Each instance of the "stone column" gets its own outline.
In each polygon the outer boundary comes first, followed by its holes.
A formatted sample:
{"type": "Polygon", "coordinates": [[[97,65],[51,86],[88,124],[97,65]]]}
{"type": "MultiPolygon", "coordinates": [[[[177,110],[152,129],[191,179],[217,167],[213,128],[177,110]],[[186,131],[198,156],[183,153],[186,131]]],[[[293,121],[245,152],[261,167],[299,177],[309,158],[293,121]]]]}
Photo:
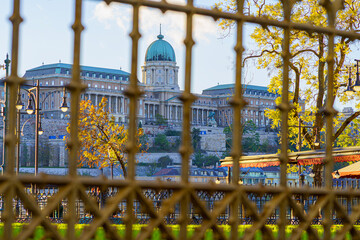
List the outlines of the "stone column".
{"type": "Polygon", "coordinates": [[[98,106],[98,94],[96,94],[95,97],[95,105],[98,106]]]}
{"type": "Polygon", "coordinates": [[[126,108],[125,113],[128,114],[129,114],[129,108],[128,104],[129,106],[128,102],[129,104],[129,100],[127,97],[125,100],[125,106],[126,106],[125,110],[126,108]]]}
{"type": "Polygon", "coordinates": [[[205,127],[207,124],[207,122],[208,110],[205,110],[204,113],[205,114],[204,121],[205,127]]]}
{"type": "Polygon", "coordinates": [[[147,104],[147,111],[146,109],[147,113],[147,118],[150,119],[150,106],[151,105],[147,104]]]}
{"type": "Polygon", "coordinates": [[[112,113],[113,113],[112,104],[112,97],[110,94],[108,103],[109,107],[109,112],[112,113]]]}
{"type": "Polygon", "coordinates": [[[167,119],[171,120],[173,115],[172,114],[172,105],[169,105],[169,118],[167,119]]]}
{"type": "Polygon", "coordinates": [[[175,120],[177,123],[178,119],[178,107],[179,106],[175,105],[175,120]]]}
{"type": "Polygon", "coordinates": [[[153,117],[155,120],[155,104],[153,104],[153,117]]]}
{"type": "Polygon", "coordinates": [[[194,114],[195,120],[195,125],[197,125],[198,121],[198,109],[196,108],[194,113],[195,115],[194,114]]]}
{"type": "Polygon", "coordinates": [[[146,105],[144,101],[144,119],[147,119],[147,103],[146,105]]]}

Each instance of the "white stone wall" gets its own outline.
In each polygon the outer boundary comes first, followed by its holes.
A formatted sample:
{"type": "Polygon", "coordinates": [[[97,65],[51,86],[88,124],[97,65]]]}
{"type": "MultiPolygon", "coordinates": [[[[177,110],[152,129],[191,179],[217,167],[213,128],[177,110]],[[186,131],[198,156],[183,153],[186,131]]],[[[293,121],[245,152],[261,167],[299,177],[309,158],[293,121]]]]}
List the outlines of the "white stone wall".
{"type": "Polygon", "coordinates": [[[226,141],[225,134],[211,134],[207,135],[201,135],[201,142],[200,140],[201,145],[201,149],[207,151],[216,151],[214,152],[221,151],[225,151],[226,149],[226,141]]]}
{"type": "Polygon", "coordinates": [[[181,163],[181,155],[178,153],[144,153],[142,154],[138,154],[136,157],[137,161],[143,163],[156,163],[159,158],[165,156],[169,156],[172,160],[173,158],[174,163],[181,163]]]}

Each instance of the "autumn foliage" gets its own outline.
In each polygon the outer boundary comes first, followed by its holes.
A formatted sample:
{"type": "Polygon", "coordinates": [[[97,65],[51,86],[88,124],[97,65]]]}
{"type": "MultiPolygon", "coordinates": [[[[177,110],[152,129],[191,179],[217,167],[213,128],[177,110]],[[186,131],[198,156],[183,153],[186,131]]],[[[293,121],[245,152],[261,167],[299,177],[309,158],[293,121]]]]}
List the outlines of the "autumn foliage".
{"type": "MultiPolygon", "coordinates": [[[[125,178],[126,176],[127,157],[125,147],[128,140],[128,130],[122,125],[116,124],[113,116],[111,116],[107,106],[107,98],[103,98],[97,107],[91,104],[91,100],[84,100],[80,102],[79,125],[80,154],[79,159],[79,166],[99,167],[100,169],[112,165],[120,165],[125,178]]],[[[138,137],[143,134],[143,129],[138,129],[138,137]]],[[[140,144],[138,140],[137,146],[140,148],[140,144]]],[[[67,131],[71,130],[68,125],[67,131]]]]}
{"type": "MultiPolygon", "coordinates": [[[[289,126],[295,126],[299,123],[305,127],[300,130],[303,137],[303,148],[314,149],[318,147],[314,143],[318,141],[324,143],[325,121],[325,115],[322,111],[329,100],[327,96],[327,81],[328,67],[327,63],[329,38],[325,33],[312,31],[308,32],[292,29],[290,33],[290,45],[289,68],[290,88],[289,96],[294,107],[289,114],[289,126]]],[[[255,65],[260,69],[268,70],[270,83],[268,87],[270,92],[282,95],[283,65],[283,29],[270,26],[255,26],[250,36],[253,42],[244,53],[244,67],[249,67],[248,64],[255,65]]],[[[344,92],[349,76],[349,68],[355,63],[350,54],[352,49],[356,49],[359,45],[351,39],[343,36],[335,38],[333,78],[334,82],[334,100],[329,104],[340,103],[345,104],[354,99],[360,99],[360,91],[353,96],[347,96],[344,92]]],[[[305,23],[310,26],[323,27],[328,25],[327,13],[317,0],[304,0],[296,3],[292,10],[291,22],[305,23]]],[[[245,0],[243,11],[245,15],[280,21],[284,19],[282,1],[260,0],[245,0]]],[[[344,8],[337,13],[335,28],[344,31],[360,32],[360,1],[344,0],[344,8]]],[[[348,128],[349,124],[357,121],[356,119],[360,114],[358,110],[348,116],[340,115],[334,118],[333,124],[335,131],[333,138],[339,146],[350,146],[354,145],[354,140],[344,141],[350,135],[356,135],[355,128],[348,128]]],[[[238,0],[219,0],[216,6],[219,10],[227,12],[237,12],[238,0]]],[[[272,127],[276,128],[281,125],[280,111],[276,109],[269,109],[265,111],[266,117],[272,120],[272,127]]],[[[289,127],[289,140],[294,147],[297,143],[299,136],[298,128],[289,127]]],[[[229,31],[236,26],[234,21],[228,20],[219,20],[220,27],[229,31]]],[[[278,106],[281,101],[281,97],[275,100],[278,106]]],[[[350,75],[355,76],[354,70],[350,75]]],[[[355,144],[360,145],[359,140],[355,144]]],[[[360,107],[357,102],[356,108],[360,107]]]]}

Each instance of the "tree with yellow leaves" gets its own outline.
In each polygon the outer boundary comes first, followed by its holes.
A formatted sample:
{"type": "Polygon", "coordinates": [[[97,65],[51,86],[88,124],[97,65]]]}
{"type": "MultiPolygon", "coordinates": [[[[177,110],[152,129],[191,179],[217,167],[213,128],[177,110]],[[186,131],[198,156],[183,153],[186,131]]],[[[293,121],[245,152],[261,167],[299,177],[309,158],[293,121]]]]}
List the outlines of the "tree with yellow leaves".
{"type": "MultiPolygon", "coordinates": [[[[321,131],[325,125],[324,116],[321,111],[325,106],[326,100],[327,70],[326,66],[327,48],[327,35],[320,33],[313,33],[296,30],[291,30],[290,59],[291,96],[293,104],[296,108],[290,113],[289,125],[298,125],[299,116],[302,125],[312,126],[313,128],[302,128],[302,136],[306,136],[304,144],[309,148],[314,150],[314,140],[319,140],[321,131]],[[305,101],[307,108],[303,109],[300,105],[301,100],[305,101]]],[[[279,28],[268,26],[264,28],[260,26],[255,28],[250,37],[257,43],[257,48],[248,50],[244,59],[244,64],[251,59],[256,59],[258,64],[256,66],[260,69],[267,69],[272,75],[270,81],[269,90],[274,93],[282,94],[282,52],[283,30],[279,28]]],[[[344,37],[336,37],[334,78],[335,92],[335,99],[345,103],[353,98],[346,95],[342,86],[346,85],[348,77],[348,67],[352,65],[348,55],[351,51],[352,40],[344,37]]],[[[318,0],[304,0],[296,4],[292,12],[292,22],[306,23],[316,26],[327,26],[326,10],[318,4],[318,0]]],[[[282,21],[283,17],[281,1],[257,0],[248,0],[245,5],[244,14],[282,21]]],[[[358,32],[360,31],[360,1],[344,0],[344,9],[339,12],[336,24],[336,29],[358,32]]],[[[334,139],[338,138],[351,121],[360,115],[360,111],[356,111],[346,118],[339,116],[335,121],[337,129],[334,135],[334,139]]],[[[232,12],[236,12],[237,0],[223,0],[216,5],[220,10],[232,12]]],[[[267,117],[273,120],[273,127],[278,127],[280,123],[280,114],[278,110],[266,110],[267,117]]],[[[290,143],[296,144],[298,137],[298,128],[290,128],[290,143]]],[[[220,25],[223,29],[230,30],[235,23],[227,20],[221,20],[220,25]]],[[[281,96],[275,101],[280,104],[281,96]]],[[[356,93],[356,97],[360,98],[360,93],[356,93]]]]}
{"type": "MultiPolygon", "coordinates": [[[[289,126],[298,125],[300,118],[300,126],[308,126],[301,128],[301,134],[304,139],[303,146],[312,149],[317,149],[315,142],[320,141],[325,123],[325,116],[321,110],[325,107],[327,100],[327,60],[328,35],[322,33],[301,31],[292,29],[290,36],[290,91],[289,95],[295,108],[289,114],[289,126]],[[301,105],[306,106],[305,110],[301,105]]],[[[256,60],[258,68],[268,70],[271,76],[269,90],[273,93],[282,94],[282,67],[283,63],[282,54],[283,32],[281,28],[269,26],[258,26],[253,29],[251,37],[256,44],[256,48],[245,50],[244,65],[249,61],[256,60]]],[[[354,63],[349,57],[351,46],[355,44],[352,39],[344,37],[335,37],[334,86],[334,99],[343,103],[347,102],[355,97],[360,98],[360,92],[350,97],[345,94],[342,86],[346,85],[349,75],[349,67],[354,63]]],[[[326,10],[320,5],[318,0],[303,0],[295,4],[292,12],[291,21],[299,23],[305,23],[315,26],[328,26],[326,10]]],[[[259,0],[245,0],[244,14],[274,20],[283,21],[284,17],[281,1],[259,0]]],[[[360,32],[360,1],[344,0],[344,9],[338,12],[335,27],[339,30],[360,32]]],[[[339,115],[334,119],[335,132],[333,138],[338,145],[345,146],[353,145],[354,141],[345,141],[347,135],[350,130],[347,126],[360,115],[360,111],[356,111],[349,116],[339,115]]],[[[236,12],[238,0],[222,0],[215,6],[222,11],[236,12]]],[[[268,118],[272,120],[274,128],[280,126],[281,121],[279,109],[268,109],[265,113],[268,118]]],[[[290,144],[295,145],[298,141],[299,129],[290,127],[288,137],[290,144]]],[[[228,20],[220,20],[220,26],[225,30],[230,31],[236,23],[228,20]]],[[[276,101],[277,105],[281,103],[281,96],[276,101]]],[[[360,140],[355,143],[360,146],[360,140]]],[[[360,108],[358,100],[357,108],[360,108]]]]}
{"type": "MultiPolygon", "coordinates": [[[[79,131],[80,149],[79,166],[99,167],[99,169],[113,165],[120,165],[125,178],[127,175],[126,167],[127,165],[125,148],[128,138],[128,132],[123,125],[115,124],[114,117],[110,115],[107,105],[107,100],[104,96],[97,107],[91,104],[91,100],[84,100],[80,102],[79,123],[79,131]]],[[[141,127],[138,131],[138,138],[144,133],[141,127]]],[[[71,130],[68,125],[67,131],[71,130]]],[[[138,146],[140,149],[140,143],[138,142],[138,146]]]]}

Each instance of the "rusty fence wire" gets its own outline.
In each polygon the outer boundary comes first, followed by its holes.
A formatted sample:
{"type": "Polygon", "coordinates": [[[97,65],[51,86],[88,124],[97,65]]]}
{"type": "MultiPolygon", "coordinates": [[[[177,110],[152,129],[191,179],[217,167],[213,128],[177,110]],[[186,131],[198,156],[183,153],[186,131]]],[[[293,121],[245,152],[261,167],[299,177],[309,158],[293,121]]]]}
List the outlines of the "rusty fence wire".
{"type": "Polygon", "coordinates": [[[359,234],[354,227],[360,216],[358,202],[360,190],[347,188],[333,188],[331,172],[333,164],[332,151],[333,119],[335,112],[332,104],[333,95],[334,37],[343,36],[353,40],[360,39],[360,35],[352,31],[342,31],[335,28],[336,14],[342,6],[342,0],[324,0],[320,2],[327,11],[328,26],[315,26],[291,21],[291,12],[296,0],[282,0],[284,19],[280,21],[243,15],[244,4],[242,0],[237,1],[237,13],[223,12],[213,9],[207,9],[194,6],[193,0],[189,0],[183,5],[161,1],[139,0],[105,0],[106,3],[116,2],[132,6],[131,57],[131,74],[129,87],[124,91],[130,101],[129,124],[129,140],[127,144],[128,162],[128,176],[123,180],[96,179],[77,176],[76,172],[79,149],[78,131],[79,103],[81,94],[85,87],[80,78],[80,53],[82,32],[84,28],[82,21],[82,0],[74,0],[75,10],[75,20],[72,27],[74,33],[73,46],[73,64],[72,79],[68,87],[71,92],[70,137],[68,142],[69,152],[69,174],[65,176],[17,176],[14,171],[15,167],[13,159],[16,145],[16,105],[17,90],[24,80],[18,75],[20,28],[22,20],[20,13],[21,0],[13,0],[12,29],[11,75],[6,79],[9,97],[7,112],[8,122],[8,133],[5,138],[6,160],[6,172],[0,178],[0,194],[2,198],[3,209],[1,218],[4,223],[3,239],[12,239],[12,225],[21,214],[31,215],[27,227],[22,230],[18,239],[29,239],[40,224],[51,239],[64,239],[58,232],[51,219],[60,218],[61,213],[67,226],[66,239],[76,239],[75,227],[82,214],[90,216],[89,228],[81,234],[81,239],[92,239],[98,227],[103,227],[110,239],[133,239],[133,227],[142,213],[147,224],[139,234],[136,239],[148,239],[155,228],[159,228],[165,239],[188,239],[187,226],[197,220],[200,226],[191,239],[202,239],[207,230],[211,229],[219,239],[238,239],[238,227],[247,216],[252,224],[243,238],[252,239],[259,229],[264,238],[274,239],[270,228],[265,225],[275,216],[279,228],[278,239],[286,239],[287,219],[295,218],[299,225],[292,233],[292,238],[299,239],[303,231],[307,231],[311,238],[318,239],[320,235],[310,226],[316,218],[324,228],[323,239],[331,239],[331,226],[335,224],[334,215],[343,225],[342,230],[337,233],[337,237],[341,239],[349,232],[355,238],[359,234]],[[264,27],[271,25],[283,29],[283,58],[282,101],[278,107],[282,115],[281,138],[287,140],[288,128],[287,121],[291,105],[289,98],[289,83],[290,35],[292,30],[323,33],[328,36],[327,61],[328,71],[327,104],[323,111],[326,116],[326,143],[325,186],[320,188],[292,187],[287,186],[286,169],[288,158],[288,141],[282,141],[280,158],[281,166],[280,186],[248,186],[239,184],[239,161],[241,154],[241,111],[245,104],[243,99],[241,82],[242,76],[241,68],[243,48],[243,23],[259,24],[264,27]],[[142,93],[138,85],[138,54],[140,34],[139,29],[139,7],[155,8],[165,12],[170,10],[186,14],[185,60],[185,69],[184,90],[180,98],[183,104],[182,143],[179,151],[182,157],[181,182],[135,181],[136,156],[137,103],[142,93]],[[235,91],[231,103],[234,112],[233,125],[233,147],[231,155],[234,160],[231,184],[206,184],[189,182],[189,162],[192,151],[190,130],[191,124],[191,106],[196,97],[191,92],[192,52],[194,41],[194,15],[210,16],[215,20],[221,18],[235,21],[236,35],[235,91]],[[35,198],[26,186],[37,186],[36,191],[41,189],[42,185],[54,186],[49,199],[38,194],[35,198]],[[94,187],[103,191],[109,188],[115,189],[107,200],[99,204],[97,196],[91,196],[91,191],[94,187]],[[120,237],[112,225],[112,219],[116,213],[121,214],[121,223],[125,224],[125,236],[120,237]],[[179,236],[174,236],[164,219],[172,215],[179,226],[179,236]],[[226,236],[223,230],[218,224],[222,217],[231,228],[230,236],[226,236]],[[159,193],[164,195],[160,203],[156,199],[159,193]],[[349,201],[355,207],[349,212],[349,201]],[[119,206],[124,206],[123,211],[119,212],[119,206]],[[215,201],[204,201],[207,197],[215,201]],[[266,201],[257,201],[264,197],[266,201]]]}

